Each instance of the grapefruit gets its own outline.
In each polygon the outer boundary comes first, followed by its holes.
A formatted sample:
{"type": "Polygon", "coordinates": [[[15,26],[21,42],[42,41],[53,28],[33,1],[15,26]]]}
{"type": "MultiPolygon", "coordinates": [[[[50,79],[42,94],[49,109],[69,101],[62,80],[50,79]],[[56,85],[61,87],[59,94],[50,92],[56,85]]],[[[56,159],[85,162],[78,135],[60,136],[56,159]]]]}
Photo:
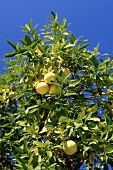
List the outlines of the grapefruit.
{"type": "Polygon", "coordinates": [[[43,82],[41,82],[37,84],[36,86],[36,90],[39,94],[43,94],[42,95],[47,93],[49,91],[49,87],[47,83],[43,82]]]}
{"type": "Polygon", "coordinates": [[[56,75],[52,72],[48,72],[46,75],[45,73],[44,80],[47,84],[51,84],[53,80],[54,82],[56,79],[56,75]]]}
{"type": "Polygon", "coordinates": [[[77,150],[77,144],[72,140],[67,140],[69,141],[65,141],[63,144],[63,148],[64,152],[68,155],[73,155],[77,150]]]}

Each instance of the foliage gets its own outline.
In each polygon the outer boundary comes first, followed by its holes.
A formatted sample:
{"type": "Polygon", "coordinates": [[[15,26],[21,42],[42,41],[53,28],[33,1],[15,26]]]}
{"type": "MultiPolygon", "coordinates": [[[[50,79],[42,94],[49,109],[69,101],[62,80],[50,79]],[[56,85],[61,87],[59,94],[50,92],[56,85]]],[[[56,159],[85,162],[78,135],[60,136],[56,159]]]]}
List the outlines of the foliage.
{"type": "Polygon", "coordinates": [[[87,49],[88,45],[84,39],[78,38],[73,34],[67,30],[69,24],[66,23],[65,17],[60,24],[58,21],[58,16],[52,12],[48,24],[43,27],[40,35],[36,31],[37,25],[32,29],[32,20],[21,29],[25,32],[25,38],[19,43],[15,44],[8,40],[8,42],[15,50],[5,55],[7,67],[6,65],[7,72],[0,77],[0,112],[1,116],[0,120],[1,130],[1,149],[0,153],[1,161],[0,169],[37,170],[61,170],[78,169],[85,161],[88,169],[93,169],[95,158],[99,161],[95,168],[100,168],[104,164],[104,168],[107,169],[107,164],[110,163],[113,167],[113,85],[113,64],[112,57],[106,54],[102,56],[98,51],[99,45],[96,46],[93,51],[87,49]],[[48,93],[44,95],[38,94],[35,88],[36,83],[44,80],[44,75],[48,72],[54,72],[58,81],[51,84],[57,84],[60,89],[58,93],[52,94],[48,93]],[[77,152],[73,155],[69,156],[64,153],[61,143],[66,140],[72,140],[76,142],[77,146],[77,152]],[[65,76],[62,70],[64,68],[68,68],[71,72],[70,76],[65,76]]]}

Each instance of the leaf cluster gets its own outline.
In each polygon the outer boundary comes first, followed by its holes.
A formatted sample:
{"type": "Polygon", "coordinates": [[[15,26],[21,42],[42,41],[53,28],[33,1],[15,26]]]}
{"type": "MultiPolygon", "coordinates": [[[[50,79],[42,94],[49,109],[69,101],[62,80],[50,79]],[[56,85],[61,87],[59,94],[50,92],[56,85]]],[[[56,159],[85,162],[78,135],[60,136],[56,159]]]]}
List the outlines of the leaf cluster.
{"type": "Polygon", "coordinates": [[[0,167],[3,169],[7,167],[11,169],[38,170],[47,169],[51,170],[68,169],[77,169],[86,161],[87,169],[91,169],[96,157],[98,160],[98,164],[94,167],[100,168],[104,162],[106,166],[109,162],[112,166],[113,158],[113,63],[111,55],[101,55],[98,50],[99,44],[95,47],[93,51],[87,50],[88,45],[85,40],[82,40],[81,37],[76,38],[74,34],[70,33],[67,29],[69,25],[64,17],[60,25],[58,21],[58,16],[52,12],[51,18],[49,18],[49,23],[44,25],[40,35],[36,31],[37,25],[32,28],[32,18],[26,25],[21,27],[25,34],[25,38],[19,43],[15,44],[8,40],[8,43],[13,47],[14,51],[5,55],[7,66],[6,65],[7,72],[0,77],[0,112],[1,116],[0,120],[1,146],[2,146],[0,151],[1,163],[0,167]],[[48,70],[54,72],[57,77],[57,82],[60,86],[60,93],[56,95],[47,94],[41,95],[36,92],[35,85],[38,82],[43,81],[43,76],[48,70]],[[70,157],[64,153],[61,144],[64,140],[74,140],[77,144],[77,152],[70,157]],[[62,68],[69,68],[71,73],[69,77],[64,75],[62,68]],[[99,114],[101,109],[101,114],[99,114]]]}

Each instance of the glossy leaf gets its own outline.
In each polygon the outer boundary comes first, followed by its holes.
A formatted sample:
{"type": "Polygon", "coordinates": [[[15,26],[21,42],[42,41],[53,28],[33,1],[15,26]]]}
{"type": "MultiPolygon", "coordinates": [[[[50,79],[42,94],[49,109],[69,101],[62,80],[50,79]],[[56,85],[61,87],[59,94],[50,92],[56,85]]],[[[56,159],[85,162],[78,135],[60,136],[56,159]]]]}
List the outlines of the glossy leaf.
{"type": "Polygon", "coordinates": [[[7,39],[8,44],[10,44],[16,51],[16,45],[10,41],[8,40],[7,39]]]}

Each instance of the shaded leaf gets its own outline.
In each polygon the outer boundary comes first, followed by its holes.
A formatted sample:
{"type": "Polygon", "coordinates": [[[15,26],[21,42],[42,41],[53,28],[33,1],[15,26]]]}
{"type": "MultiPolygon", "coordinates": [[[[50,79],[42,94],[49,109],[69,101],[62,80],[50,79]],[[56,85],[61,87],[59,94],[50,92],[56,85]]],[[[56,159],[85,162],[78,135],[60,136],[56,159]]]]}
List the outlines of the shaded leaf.
{"type": "Polygon", "coordinates": [[[32,42],[30,37],[27,35],[25,35],[25,40],[27,43],[27,45],[31,45],[32,42]]]}
{"type": "Polygon", "coordinates": [[[79,48],[79,52],[84,51],[89,45],[90,44],[86,44],[84,45],[79,48]]]}
{"type": "Polygon", "coordinates": [[[113,145],[109,145],[111,144],[108,145],[104,147],[104,152],[107,153],[112,153],[113,151],[113,145]]]}
{"type": "Polygon", "coordinates": [[[113,82],[113,74],[112,72],[109,76],[110,81],[113,82]]]}
{"type": "Polygon", "coordinates": [[[8,40],[7,39],[8,44],[10,44],[16,51],[16,45],[10,41],[8,40]]]}
{"type": "Polygon", "coordinates": [[[20,154],[21,154],[25,153],[22,151],[24,150],[18,147],[15,147],[15,151],[20,154]]]}

